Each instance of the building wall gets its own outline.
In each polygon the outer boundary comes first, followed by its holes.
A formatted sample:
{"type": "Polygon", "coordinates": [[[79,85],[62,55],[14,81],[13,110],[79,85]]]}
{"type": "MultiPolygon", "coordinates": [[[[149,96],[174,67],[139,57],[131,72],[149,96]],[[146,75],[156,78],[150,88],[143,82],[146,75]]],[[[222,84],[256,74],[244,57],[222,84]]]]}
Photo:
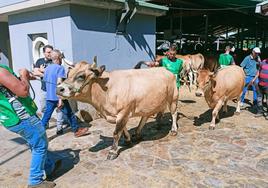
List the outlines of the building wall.
{"type": "MultiPolygon", "coordinates": [[[[12,15],[8,17],[13,65],[14,72],[18,72],[19,68],[26,68],[31,70],[34,64],[32,54],[32,42],[33,36],[40,34],[47,36],[48,43],[54,46],[54,48],[62,50],[65,54],[66,58],[71,61],[78,62],[84,60],[91,62],[94,56],[97,55],[99,64],[106,65],[107,70],[122,69],[132,68],[138,61],[145,60],[149,60],[154,57],[155,41],[155,17],[136,14],[127,26],[127,35],[116,35],[116,11],[71,5],[64,5],[56,7],[12,15]]],[[[40,107],[40,99],[38,93],[40,93],[40,81],[31,81],[36,94],[36,103],[40,107]]]]}
{"type": "Polygon", "coordinates": [[[0,22],[0,48],[2,51],[1,55],[0,53],[1,58],[0,63],[5,65],[9,66],[9,65],[11,62],[10,53],[10,49],[9,36],[8,23],[6,22],[0,22]]]}
{"type": "Polygon", "coordinates": [[[122,69],[132,68],[136,63],[142,60],[149,60],[154,57],[155,49],[155,17],[136,14],[131,20],[127,26],[127,35],[116,35],[116,13],[114,10],[93,8],[89,7],[76,6],[72,5],[71,8],[71,24],[73,48],[73,58],[75,62],[78,62],[84,60],[91,62],[94,56],[97,55],[99,65],[106,65],[107,70],[122,69]]]}
{"type": "MultiPolygon", "coordinates": [[[[9,21],[10,41],[12,54],[13,68],[16,73],[21,68],[26,68],[31,70],[33,66],[32,47],[32,41],[31,36],[36,35],[42,33],[47,35],[48,42],[56,48],[61,50],[65,52],[66,57],[72,60],[72,50],[70,16],[69,17],[70,10],[68,5],[64,5],[66,6],[61,6],[35,11],[9,16],[8,21],[9,21]]],[[[39,107],[40,98],[38,94],[40,90],[41,85],[39,81],[31,81],[36,94],[36,102],[39,107]]]]}

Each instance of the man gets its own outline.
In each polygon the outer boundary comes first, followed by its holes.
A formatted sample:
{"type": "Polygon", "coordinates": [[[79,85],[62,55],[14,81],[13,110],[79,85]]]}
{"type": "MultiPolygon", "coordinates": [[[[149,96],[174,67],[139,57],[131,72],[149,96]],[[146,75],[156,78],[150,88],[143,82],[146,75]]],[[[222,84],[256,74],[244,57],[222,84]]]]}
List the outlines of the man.
{"type": "MultiPolygon", "coordinates": [[[[247,92],[248,88],[251,84],[253,92],[253,105],[258,105],[257,101],[258,93],[258,81],[259,83],[258,76],[258,66],[260,62],[260,59],[259,54],[261,53],[260,48],[256,47],[255,47],[250,55],[246,56],[240,65],[244,70],[246,76],[245,79],[245,84],[246,84],[243,90],[243,92],[241,98],[241,105],[243,106],[244,101],[246,92],[247,92]]],[[[260,112],[258,108],[258,113],[260,112]]]]}
{"type": "MultiPolygon", "coordinates": [[[[41,100],[40,98],[41,112],[43,113],[45,112],[46,104],[46,85],[43,79],[45,69],[48,65],[52,64],[51,56],[50,54],[53,49],[53,46],[49,45],[45,45],[43,48],[43,50],[44,58],[42,58],[38,59],[34,66],[34,75],[40,77],[42,82],[41,83],[41,100]]],[[[64,123],[64,117],[63,113],[59,110],[57,110],[57,127],[62,127],[64,123]]],[[[47,126],[48,128],[48,125],[47,126]]]]}
{"type": "MultiPolygon", "coordinates": [[[[71,108],[68,102],[68,100],[63,100],[59,98],[56,94],[56,90],[57,84],[61,82],[63,80],[62,79],[66,78],[65,74],[65,70],[63,66],[61,66],[62,62],[62,55],[60,51],[58,50],[54,50],[52,51],[51,52],[51,58],[53,62],[53,64],[49,65],[46,69],[44,75],[44,80],[46,83],[46,109],[43,116],[42,121],[43,126],[46,126],[50,119],[53,112],[55,108],[57,108],[63,112],[67,117],[71,126],[72,130],[74,133],[75,137],[78,137],[83,136],[87,134],[88,128],[79,128],[77,120],[75,114],[73,113],[71,108]]],[[[57,127],[57,134],[62,134],[63,132],[62,128],[61,127],[57,127]]]]}
{"type": "MultiPolygon", "coordinates": [[[[261,113],[263,110],[263,105],[264,95],[266,98],[266,107],[268,107],[268,103],[267,99],[268,93],[268,59],[264,59],[260,64],[259,73],[259,92],[260,90],[258,97],[258,104],[261,109],[261,113]]],[[[265,118],[268,119],[267,112],[265,112],[265,118]]]]}
{"type": "Polygon", "coordinates": [[[29,73],[26,69],[22,69],[19,71],[20,79],[17,78],[13,71],[6,66],[0,64],[0,122],[4,127],[13,132],[18,134],[24,138],[27,142],[32,152],[32,159],[30,169],[29,179],[28,183],[28,187],[34,188],[51,188],[57,185],[53,182],[43,180],[45,171],[47,176],[52,172],[55,166],[54,162],[47,158],[47,153],[48,143],[46,134],[45,130],[36,114],[37,108],[34,102],[29,96],[29,80],[31,77],[29,73]]]}
{"type": "Polygon", "coordinates": [[[166,54],[167,57],[162,58],[158,63],[158,61],[154,62],[144,62],[146,65],[151,67],[156,66],[160,66],[164,67],[175,75],[176,77],[177,88],[179,89],[180,85],[180,73],[182,69],[183,61],[181,59],[177,59],[176,56],[176,46],[174,45],[172,46],[171,46],[169,50],[166,54]]]}
{"type": "Polygon", "coordinates": [[[231,52],[231,48],[230,46],[226,46],[225,51],[225,53],[220,54],[219,59],[219,63],[221,68],[223,68],[230,65],[235,65],[235,62],[233,56],[229,53],[231,52]]]}

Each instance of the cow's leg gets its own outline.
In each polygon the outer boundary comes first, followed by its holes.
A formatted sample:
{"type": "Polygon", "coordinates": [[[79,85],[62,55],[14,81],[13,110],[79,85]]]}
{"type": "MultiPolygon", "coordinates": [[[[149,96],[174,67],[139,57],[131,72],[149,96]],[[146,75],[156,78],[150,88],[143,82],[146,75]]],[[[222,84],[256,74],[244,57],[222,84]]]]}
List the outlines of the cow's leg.
{"type": "Polygon", "coordinates": [[[163,112],[159,112],[158,114],[157,112],[156,120],[158,124],[161,124],[161,121],[163,116],[163,112]]]}
{"type": "Polygon", "coordinates": [[[237,100],[237,105],[235,114],[238,115],[240,114],[240,103],[241,103],[240,99],[241,101],[240,96],[237,100]]]}
{"type": "Polygon", "coordinates": [[[135,136],[135,140],[137,141],[141,140],[141,131],[148,119],[148,117],[143,116],[140,121],[138,126],[136,130],[135,136]]]}
{"type": "Polygon", "coordinates": [[[192,87],[194,76],[192,71],[191,71],[188,73],[189,79],[190,88],[192,88],[192,87]]]}
{"type": "Polygon", "coordinates": [[[124,136],[125,138],[124,143],[125,141],[125,145],[130,145],[131,143],[131,137],[126,127],[126,125],[123,130],[124,136]]]}
{"type": "Polygon", "coordinates": [[[211,123],[209,127],[210,130],[214,130],[215,128],[215,121],[219,111],[221,108],[223,104],[223,101],[221,100],[220,99],[213,110],[212,115],[212,119],[211,123]]]}
{"type": "Polygon", "coordinates": [[[223,113],[227,113],[228,109],[227,108],[227,101],[228,103],[227,99],[224,103],[223,109],[223,113]]]}
{"type": "Polygon", "coordinates": [[[170,110],[172,117],[172,126],[170,134],[171,136],[175,136],[177,135],[178,127],[177,121],[178,119],[178,105],[179,101],[177,98],[175,102],[174,100],[173,102],[170,106],[170,110]]]}
{"type": "Polygon", "coordinates": [[[197,77],[197,72],[193,72],[193,83],[196,87],[197,77]]]}
{"type": "Polygon", "coordinates": [[[128,118],[126,117],[121,117],[123,118],[118,118],[116,121],[116,126],[115,130],[113,134],[113,139],[114,137],[112,148],[111,148],[107,157],[108,160],[112,160],[116,158],[117,158],[118,154],[118,143],[123,131],[124,131],[124,129],[128,120],[128,118]]]}

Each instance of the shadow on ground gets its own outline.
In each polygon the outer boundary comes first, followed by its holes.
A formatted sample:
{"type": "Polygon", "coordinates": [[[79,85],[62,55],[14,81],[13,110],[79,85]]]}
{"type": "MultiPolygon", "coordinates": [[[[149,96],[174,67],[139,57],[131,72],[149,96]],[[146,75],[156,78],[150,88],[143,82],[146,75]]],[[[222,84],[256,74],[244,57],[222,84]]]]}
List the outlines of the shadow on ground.
{"type": "MultiPolygon", "coordinates": [[[[211,122],[212,118],[212,110],[210,109],[205,112],[199,115],[199,117],[195,117],[194,120],[194,125],[196,126],[200,126],[205,123],[210,122],[211,122]]],[[[219,116],[220,120],[226,118],[233,116],[236,110],[236,108],[232,106],[227,106],[227,113],[223,113],[221,108],[221,111],[220,109],[219,116]]],[[[218,119],[216,122],[217,123],[219,123],[218,119]]]]}
{"type": "MultiPolygon", "coordinates": [[[[172,118],[170,114],[171,113],[165,113],[162,118],[161,123],[156,123],[158,122],[154,121],[146,123],[142,130],[142,140],[140,140],[136,141],[133,137],[135,134],[136,127],[129,130],[130,135],[132,135],[132,143],[129,145],[125,145],[124,140],[121,136],[121,138],[119,142],[119,146],[122,146],[119,151],[119,154],[125,150],[133,147],[137,144],[143,141],[150,141],[157,140],[163,138],[168,135],[172,125],[172,118]]],[[[100,136],[100,141],[94,146],[90,148],[89,149],[90,152],[97,152],[106,148],[112,145],[113,143],[113,137],[109,137],[101,135],[100,136]]]]}
{"type": "Polygon", "coordinates": [[[179,100],[180,102],[189,104],[194,103],[196,103],[196,101],[192,100],[179,100]]]}
{"type": "Polygon", "coordinates": [[[50,152],[48,152],[48,156],[54,160],[54,161],[58,161],[61,160],[61,164],[52,174],[48,176],[48,179],[53,181],[58,178],[62,176],[69,171],[80,161],[80,157],[79,156],[80,150],[64,149],[66,150],[61,150],[50,152]]]}

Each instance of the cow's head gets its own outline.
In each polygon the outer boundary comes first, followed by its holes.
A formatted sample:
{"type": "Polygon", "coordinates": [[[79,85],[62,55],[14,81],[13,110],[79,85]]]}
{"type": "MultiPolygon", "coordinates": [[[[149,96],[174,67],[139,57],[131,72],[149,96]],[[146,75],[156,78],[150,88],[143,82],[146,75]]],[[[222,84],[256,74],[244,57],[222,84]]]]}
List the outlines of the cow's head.
{"type": "Polygon", "coordinates": [[[65,98],[68,98],[76,96],[83,92],[84,87],[90,84],[95,80],[100,77],[105,69],[105,66],[103,66],[97,67],[96,57],[95,56],[93,64],[90,64],[84,61],[77,63],[74,67],[69,70],[68,75],[66,80],[59,85],[57,87],[57,94],[65,98]]]}
{"type": "Polygon", "coordinates": [[[210,87],[210,85],[213,89],[214,88],[216,84],[216,81],[214,79],[214,73],[209,71],[210,70],[202,69],[204,70],[199,70],[197,73],[197,89],[195,93],[198,97],[204,96],[204,91],[210,87]]]}

